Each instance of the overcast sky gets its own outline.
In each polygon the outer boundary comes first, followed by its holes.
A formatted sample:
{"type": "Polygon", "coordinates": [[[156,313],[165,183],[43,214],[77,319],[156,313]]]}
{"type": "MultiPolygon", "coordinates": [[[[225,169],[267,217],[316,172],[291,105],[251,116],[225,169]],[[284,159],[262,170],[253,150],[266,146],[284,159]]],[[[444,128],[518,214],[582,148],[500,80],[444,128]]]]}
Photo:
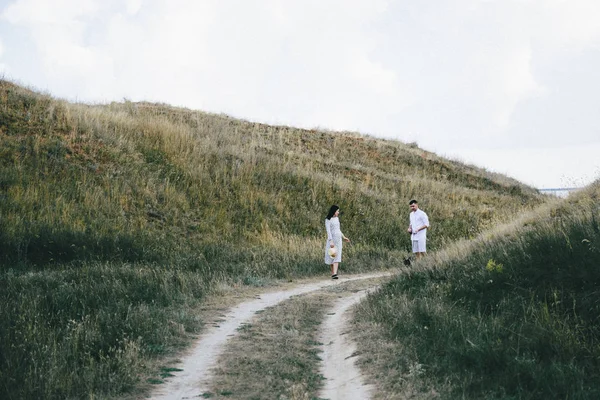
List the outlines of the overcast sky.
{"type": "Polygon", "coordinates": [[[427,1],[345,0],[230,0],[0,0],[0,73],[6,78],[65,99],[88,102],[133,101],[148,100],[230,115],[254,121],[303,127],[353,131],[420,144],[422,148],[509,175],[538,188],[580,186],[600,177],[600,0],[431,0],[427,1]]]}

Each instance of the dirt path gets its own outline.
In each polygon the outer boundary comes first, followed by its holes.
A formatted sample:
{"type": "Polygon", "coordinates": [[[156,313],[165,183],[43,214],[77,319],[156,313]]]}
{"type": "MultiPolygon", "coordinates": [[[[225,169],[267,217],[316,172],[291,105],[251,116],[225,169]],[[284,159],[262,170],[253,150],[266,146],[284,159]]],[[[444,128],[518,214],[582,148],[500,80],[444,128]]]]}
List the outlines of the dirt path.
{"type": "Polygon", "coordinates": [[[347,333],[350,328],[348,323],[350,315],[350,309],[369,293],[366,289],[351,296],[340,299],[330,311],[321,328],[320,342],[324,343],[323,350],[321,372],[326,379],[325,385],[318,398],[333,400],[359,399],[366,400],[370,398],[370,388],[364,384],[359,371],[354,362],[356,354],[356,346],[347,333]]]}
{"type": "Polygon", "coordinates": [[[215,362],[222,351],[228,339],[236,334],[238,328],[252,318],[256,312],[275,305],[293,296],[312,292],[333,285],[355,280],[366,279],[390,275],[390,272],[349,276],[338,280],[328,280],[300,285],[292,289],[263,294],[258,299],[240,304],[227,312],[222,323],[207,330],[196,343],[180,364],[173,366],[183,370],[177,373],[157,389],[151,399],[175,400],[199,398],[204,393],[208,391],[209,384],[211,377],[211,369],[215,366],[215,362]]]}

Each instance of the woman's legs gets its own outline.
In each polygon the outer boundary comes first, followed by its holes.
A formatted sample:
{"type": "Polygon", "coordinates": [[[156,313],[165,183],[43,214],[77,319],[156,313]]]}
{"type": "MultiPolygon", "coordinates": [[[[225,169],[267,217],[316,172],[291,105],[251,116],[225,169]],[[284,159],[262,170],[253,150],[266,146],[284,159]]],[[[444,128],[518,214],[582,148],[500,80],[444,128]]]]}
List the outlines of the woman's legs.
{"type": "Polygon", "coordinates": [[[338,271],[338,262],[334,262],[332,265],[332,275],[336,275],[338,271]]]}

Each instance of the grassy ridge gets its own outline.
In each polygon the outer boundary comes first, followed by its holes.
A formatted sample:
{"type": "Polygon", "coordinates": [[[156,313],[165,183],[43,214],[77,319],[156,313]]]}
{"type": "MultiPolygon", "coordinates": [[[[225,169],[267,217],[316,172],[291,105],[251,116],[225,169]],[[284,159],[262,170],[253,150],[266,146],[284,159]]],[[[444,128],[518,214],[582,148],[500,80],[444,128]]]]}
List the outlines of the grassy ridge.
{"type": "Polygon", "coordinates": [[[360,244],[391,249],[406,247],[405,236],[396,234],[406,226],[406,199],[417,196],[436,220],[432,246],[441,245],[440,241],[472,236],[499,219],[540,202],[540,197],[531,189],[503,177],[443,159],[419,149],[396,142],[372,139],[351,134],[336,134],[254,124],[218,116],[146,104],[76,105],[59,101],[2,82],[2,180],[3,198],[2,217],[8,230],[2,232],[2,261],[6,264],[44,264],[93,258],[133,261],[142,260],[157,261],[180,250],[187,243],[274,244],[276,235],[322,238],[322,217],[333,202],[345,207],[344,226],[360,244]]]}
{"type": "Polygon", "coordinates": [[[433,220],[431,249],[439,248],[457,239],[471,237],[486,228],[545,201],[535,191],[508,178],[441,158],[411,145],[351,134],[274,127],[155,104],[114,103],[109,105],[71,104],[0,80],[0,301],[7,306],[0,309],[0,398],[49,398],[84,397],[92,394],[115,395],[132,389],[146,360],[161,356],[182,341],[186,331],[197,331],[203,322],[194,316],[193,308],[218,282],[260,283],[262,279],[320,274],[326,269],[322,263],[323,219],[331,203],[342,206],[342,227],[354,243],[345,253],[344,270],[353,271],[396,265],[406,253],[406,201],[416,196],[433,220]],[[28,341],[16,340],[22,333],[28,341]]]}
{"type": "Polygon", "coordinates": [[[532,399],[549,398],[594,399],[600,397],[600,303],[597,298],[600,290],[600,184],[596,182],[585,190],[554,204],[544,206],[507,225],[501,226],[470,243],[460,243],[428,260],[417,269],[402,275],[360,306],[358,320],[373,344],[361,343],[367,356],[364,362],[380,373],[383,392],[430,398],[433,392],[439,398],[465,398],[532,399]]]}

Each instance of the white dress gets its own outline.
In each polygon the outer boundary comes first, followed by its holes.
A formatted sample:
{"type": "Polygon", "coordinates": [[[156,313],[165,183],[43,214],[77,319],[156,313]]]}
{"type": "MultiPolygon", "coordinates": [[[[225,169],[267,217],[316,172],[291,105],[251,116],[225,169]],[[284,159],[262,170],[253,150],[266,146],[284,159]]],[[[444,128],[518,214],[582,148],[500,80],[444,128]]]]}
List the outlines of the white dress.
{"type": "Polygon", "coordinates": [[[324,260],[326,264],[330,265],[337,262],[341,262],[342,256],[342,242],[343,234],[340,228],[340,223],[338,217],[333,217],[329,220],[325,219],[325,225],[327,233],[327,241],[325,247],[325,256],[324,260]],[[336,258],[334,258],[329,255],[330,244],[332,239],[337,250],[336,258]]]}

